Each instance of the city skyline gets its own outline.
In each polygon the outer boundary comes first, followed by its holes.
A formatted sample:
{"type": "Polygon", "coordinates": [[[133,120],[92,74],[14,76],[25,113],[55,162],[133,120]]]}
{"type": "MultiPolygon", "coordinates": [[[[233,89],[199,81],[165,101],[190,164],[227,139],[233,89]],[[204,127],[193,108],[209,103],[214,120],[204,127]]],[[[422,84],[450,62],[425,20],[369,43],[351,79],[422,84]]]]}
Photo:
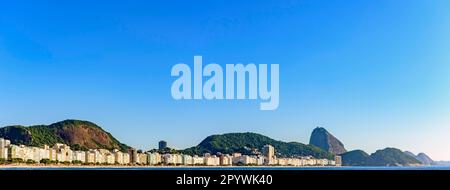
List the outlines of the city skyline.
{"type": "Polygon", "coordinates": [[[160,1],[100,2],[80,1],[75,4],[56,1],[23,1],[5,2],[0,9],[0,126],[49,124],[66,119],[80,119],[94,122],[128,145],[146,150],[156,148],[160,140],[167,140],[167,146],[182,149],[194,146],[209,135],[236,132],[256,132],[280,141],[308,143],[311,131],[317,126],[324,127],[343,142],[347,150],[361,149],[369,153],[388,147],[394,147],[416,153],[423,152],[435,160],[450,160],[450,150],[445,149],[450,143],[450,89],[450,59],[447,52],[450,47],[450,1],[432,1],[412,0],[364,2],[353,0],[343,2],[290,0],[281,2],[271,1],[189,1],[160,1]],[[171,95],[171,86],[175,79],[171,75],[171,68],[178,63],[192,64],[195,55],[202,55],[204,64],[215,63],[225,68],[225,64],[279,64],[279,108],[270,112],[258,110],[259,101],[248,100],[210,101],[175,101],[171,95]]]}
{"type": "Polygon", "coordinates": [[[316,158],[311,156],[281,157],[277,158],[274,154],[275,148],[270,145],[265,145],[263,149],[270,148],[270,152],[254,155],[247,155],[236,152],[230,154],[214,154],[206,153],[202,155],[192,155],[180,153],[148,152],[140,152],[133,148],[125,152],[117,149],[110,150],[106,149],[72,150],[70,146],[61,143],[57,143],[52,146],[44,145],[42,147],[19,145],[12,144],[9,139],[0,138],[0,165],[15,165],[19,164],[35,165],[37,164],[52,165],[81,166],[103,165],[126,166],[191,166],[195,167],[202,166],[289,166],[299,167],[308,166],[341,166],[340,156],[334,156],[334,160],[322,158],[316,158]]]}

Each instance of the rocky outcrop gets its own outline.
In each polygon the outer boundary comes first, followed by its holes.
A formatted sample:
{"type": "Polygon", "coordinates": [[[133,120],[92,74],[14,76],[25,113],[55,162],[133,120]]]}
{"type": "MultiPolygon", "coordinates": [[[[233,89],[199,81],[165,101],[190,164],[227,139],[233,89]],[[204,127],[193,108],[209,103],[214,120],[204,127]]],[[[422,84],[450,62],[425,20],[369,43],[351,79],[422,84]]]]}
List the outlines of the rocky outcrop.
{"type": "Polygon", "coordinates": [[[309,144],[313,145],[327,151],[337,155],[340,154],[347,152],[342,142],[340,141],[325,129],[320,127],[316,127],[313,131],[311,135],[309,144]]]}

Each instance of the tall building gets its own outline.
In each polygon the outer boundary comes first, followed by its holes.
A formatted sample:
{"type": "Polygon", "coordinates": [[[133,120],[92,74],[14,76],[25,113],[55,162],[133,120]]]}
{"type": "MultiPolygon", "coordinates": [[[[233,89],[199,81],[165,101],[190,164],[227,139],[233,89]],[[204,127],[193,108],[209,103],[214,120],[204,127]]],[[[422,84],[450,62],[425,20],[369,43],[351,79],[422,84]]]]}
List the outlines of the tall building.
{"type": "Polygon", "coordinates": [[[232,163],[233,157],[227,154],[226,155],[222,154],[219,158],[220,158],[220,165],[224,166],[228,166],[232,165],[232,163]]]}
{"type": "Polygon", "coordinates": [[[7,159],[8,157],[8,146],[10,145],[10,141],[2,138],[0,138],[0,158],[3,159],[7,159]]]}
{"type": "Polygon", "coordinates": [[[159,153],[155,152],[153,153],[148,153],[148,159],[147,159],[149,164],[152,165],[156,165],[160,163],[161,163],[161,155],[159,153]]]}
{"type": "Polygon", "coordinates": [[[120,164],[124,164],[123,159],[123,153],[116,149],[114,149],[113,152],[115,160],[116,163],[120,164]]]}
{"type": "Polygon", "coordinates": [[[2,159],[7,160],[8,158],[8,148],[6,147],[0,147],[0,159],[2,159]]]}
{"type": "Polygon", "coordinates": [[[123,164],[129,164],[130,162],[130,154],[126,153],[123,153],[123,164]]]}
{"type": "Polygon", "coordinates": [[[159,149],[160,150],[165,150],[163,149],[167,148],[167,142],[162,140],[158,142],[160,143],[158,144],[159,146],[158,145],[159,149]]]}
{"type": "Polygon", "coordinates": [[[265,157],[266,158],[265,163],[266,165],[270,165],[273,164],[274,157],[275,151],[274,147],[270,145],[265,145],[262,150],[262,153],[265,157]]]}
{"type": "Polygon", "coordinates": [[[6,147],[6,140],[2,138],[0,138],[0,148],[6,147]]]}
{"type": "Polygon", "coordinates": [[[23,145],[17,146],[19,145],[10,145],[8,151],[8,158],[13,159],[21,159],[22,161],[26,161],[26,147],[23,145]]]}
{"type": "Polygon", "coordinates": [[[56,149],[56,160],[60,162],[71,162],[72,160],[72,151],[68,145],[59,143],[56,143],[53,147],[53,149],[56,149]]]}
{"type": "Polygon", "coordinates": [[[196,155],[195,154],[192,158],[193,165],[204,165],[204,158],[202,157],[200,157],[196,155]]]}
{"type": "Polygon", "coordinates": [[[86,155],[86,159],[85,157],[86,163],[96,163],[96,151],[92,149],[88,151],[87,151],[85,155],[86,155]]]}
{"type": "Polygon", "coordinates": [[[130,150],[130,163],[132,164],[136,164],[138,161],[138,154],[136,149],[132,148],[130,150]]]}
{"type": "Polygon", "coordinates": [[[209,166],[216,166],[220,165],[220,158],[215,155],[212,156],[204,157],[204,165],[209,166]]]}
{"type": "Polygon", "coordinates": [[[84,151],[73,151],[73,155],[71,156],[73,156],[72,160],[74,161],[78,161],[82,163],[85,163],[86,161],[86,152],[84,151]]]}
{"type": "Polygon", "coordinates": [[[342,164],[342,160],[341,156],[335,156],[335,166],[341,166],[342,164]]]}

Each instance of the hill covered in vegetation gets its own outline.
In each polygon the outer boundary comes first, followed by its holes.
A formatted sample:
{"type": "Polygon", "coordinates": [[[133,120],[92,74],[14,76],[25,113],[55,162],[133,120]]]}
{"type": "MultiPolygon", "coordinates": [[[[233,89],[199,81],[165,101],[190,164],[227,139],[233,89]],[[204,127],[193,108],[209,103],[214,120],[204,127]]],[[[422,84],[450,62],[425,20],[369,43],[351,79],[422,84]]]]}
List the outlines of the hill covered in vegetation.
{"type": "Polygon", "coordinates": [[[29,146],[38,146],[49,145],[51,146],[57,143],[63,143],[68,145],[75,150],[84,150],[97,148],[112,149],[118,149],[124,151],[129,150],[128,146],[120,142],[109,133],[105,131],[100,127],[92,122],[79,120],[66,120],[48,125],[25,126],[17,125],[0,128],[0,137],[8,139],[14,144],[21,144],[29,146]]]}
{"type": "Polygon", "coordinates": [[[317,158],[324,158],[333,159],[333,154],[330,153],[312,145],[306,145],[301,143],[295,142],[284,142],[272,139],[266,136],[259,134],[246,132],[248,133],[230,133],[218,135],[211,135],[204,139],[201,143],[194,147],[189,148],[182,151],[183,153],[188,154],[197,154],[210,153],[215,154],[219,152],[227,154],[238,152],[243,154],[247,154],[252,155],[256,150],[260,150],[263,146],[268,144],[274,146],[276,155],[281,156],[313,156],[317,158]]]}
{"type": "Polygon", "coordinates": [[[341,154],[343,163],[343,165],[348,166],[405,166],[418,165],[422,164],[421,162],[412,156],[398,149],[394,148],[386,148],[381,150],[377,150],[376,152],[369,155],[363,151],[359,150],[350,151],[343,154],[341,154]]]}

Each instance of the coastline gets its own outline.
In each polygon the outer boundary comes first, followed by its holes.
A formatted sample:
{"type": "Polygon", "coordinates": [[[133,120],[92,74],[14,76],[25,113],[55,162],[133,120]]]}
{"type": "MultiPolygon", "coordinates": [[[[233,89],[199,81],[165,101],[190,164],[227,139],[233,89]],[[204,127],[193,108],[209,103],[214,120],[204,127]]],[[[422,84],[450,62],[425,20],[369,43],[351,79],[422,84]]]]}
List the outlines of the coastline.
{"type": "Polygon", "coordinates": [[[0,165],[0,170],[450,170],[450,166],[338,166],[340,167],[332,166],[166,166],[135,166],[113,165],[97,165],[99,166],[91,165],[21,165],[15,164],[13,165],[0,165]]]}
{"type": "Polygon", "coordinates": [[[8,165],[0,165],[0,169],[5,168],[138,168],[136,169],[143,168],[171,168],[175,169],[180,168],[331,168],[329,167],[337,168],[339,167],[334,166],[301,166],[303,167],[297,166],[187,166],[183,165],[177,166],[162,165],[158,166],[143,166],[121,165],[33,165],[15,164],[12,164],[8,165]]]}

